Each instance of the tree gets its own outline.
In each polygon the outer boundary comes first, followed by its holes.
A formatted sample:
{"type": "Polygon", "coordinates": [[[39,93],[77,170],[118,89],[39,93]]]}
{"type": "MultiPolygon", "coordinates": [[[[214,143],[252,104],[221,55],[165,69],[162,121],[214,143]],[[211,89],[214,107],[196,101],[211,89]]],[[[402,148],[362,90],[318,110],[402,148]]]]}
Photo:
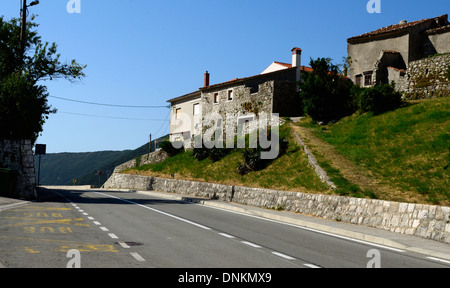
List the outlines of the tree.
{"type": "Polygon", "coordinates": [[[310,64],[313,72],[306,72],[302,74],[303,81],[299,83],[300,92],[300,96],[305,114],[310,116],[314,120],[328,122],[331,120],[337,120],[346,115],[352,113],[350,97],[350,83],[340,75],[338,66],[331,63],[331,59],[327,58],[319,58],[316,60],[311,59],[310,64]]]}
{"type": "Polygon", "coordinates": [[[36,83],[43,81],[61,78],[71,81],[81,80],[85,75],[83,71],[86,67],[73,60],[69,63],[61,63],[56,44],[43,43],[41,38],[35,30],[39,25],[33,22],[34,15],[32,21],[28,22],[25,30],[26,40],[23,58],[21,54],[20,31],[20,20],[15,18],[7,22],[0,16],[0,138],[20,138],[31,139],[34,143],[42,129],[43,125],[50,114],[57,112],[48,105],[47,99],[48,95],[46,87],[36,83]]]}

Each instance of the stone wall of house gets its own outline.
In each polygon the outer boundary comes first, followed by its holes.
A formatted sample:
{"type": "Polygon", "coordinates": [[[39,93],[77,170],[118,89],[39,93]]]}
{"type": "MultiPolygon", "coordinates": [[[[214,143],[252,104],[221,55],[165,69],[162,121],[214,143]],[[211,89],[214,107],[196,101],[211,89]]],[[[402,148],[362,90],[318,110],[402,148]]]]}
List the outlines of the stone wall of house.
{"type": "Polygon", "coordinates": [[[217,125],[216,120],[210,121],[207,117],[215,118],[218,114],[222,120],[221,126],[222,126],[224,134],[224,139],[226,139],[226,133],[229,131],[236,135],[237,129],[237,120],[243,117],[255,115],[256,117],[263,112],[270,116],[272,112],[272,104],[274,85],[274,81],[270,81],[257,85],[257,92],[253,89],[255,88],[242,83],[240,85],[224,87],[210,90],[205,93],[202,93],[202,100],[201,102],[203,114],[203,132],[206,138],[211,136],[204,132],[210,129],[213,124],[217,125]],[[228,91],[233,91],[233,100],[228,100],[228,91]],[[218,93],[219,97],[218,103],[214,103],[214,94],[218,93]]]}
{"type": "Polygon", "coordinates": [[[31,140],[10,140],[0,139],[0,167],[15,170],[17,173],[16,183],[15,188],[11,195],[5,195],[17,198],[28,199],[32,199],[36,198],[36,178],[34,164],[34,159],[31,140]]]}
{"type": "Polygon", "coordinates": [[[450,96],[450,79],[448,79],[446,75],[450,65],[450,54],[445,54],[410,62],[405,76],[401,77],[397,84],[397,88],[404,93],[404,99],[423,99],[450,96]]]}
{"type": "Polygon", "coordinates": [[[107,182],[104,187],[108,189],[131,189],[182,194],[194,197],[201,197],[265,208],[273,208],[310,215],[327,219],[368,226],[404,234],[413,235],[450,244],[450,207],[394,202],[371,199],[364,199],[341,196],[301,193],[235,186],[153,177],[140,176],[114,173],[107,182]]]}

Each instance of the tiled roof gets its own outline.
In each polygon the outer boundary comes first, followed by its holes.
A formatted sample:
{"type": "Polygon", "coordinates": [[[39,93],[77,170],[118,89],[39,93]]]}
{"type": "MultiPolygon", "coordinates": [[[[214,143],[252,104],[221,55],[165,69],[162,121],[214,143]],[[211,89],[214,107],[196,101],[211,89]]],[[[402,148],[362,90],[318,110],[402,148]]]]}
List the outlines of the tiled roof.
{"type": "Polygon", "coordinates": [[[430,22],[435,22],[438,27],[444,25],[449,25],[448,18],[447,14],[435,18],[425,19],[408,23],[392,25],[367,33],[363,34],[359,36],[352,37],[347,40],[349,43],[360,40],[369,40],[374,37],[387,34],[398,32],[406,31],[410,28],[423,23],[430,22]]]}
{"type": "MultiPolygon", "coordinates": [[[[276,61],[273,62],[280,65],[281,65],[287,68],[292,68],[292,64],[285,63],[276,61]]],[[[314,70],[310,67],[304,66],[301,66],[301,71],[307,72],[311,72],[314,70]]]]}
{"type": "Polygon", "coordinates": [[[427,34],[431,34],[440,33],[448,31],[450,31],[450,24],[448,25],[439,27],[432,29],[427,30],[426,33],[427,34]]]}
{"type": "MultiPolygon", "coordinates": [[[[242,81],[246,81],[252,79],[260,77],[267,77],[267,75],[272,74],[279,73],[283,73],[286,69],[282,70],[275,71],[267,74],[260,74],[248,77],[242,78],[237,78],[224,82],[208,86],[209,87],[203,87],[199,89],[202,90],[213,88],[216,88],[221,86],[226,85],[233,83],[242,81]]],[[[287,67],[287,69],[292,69],[292,67],[287,67]]]]}

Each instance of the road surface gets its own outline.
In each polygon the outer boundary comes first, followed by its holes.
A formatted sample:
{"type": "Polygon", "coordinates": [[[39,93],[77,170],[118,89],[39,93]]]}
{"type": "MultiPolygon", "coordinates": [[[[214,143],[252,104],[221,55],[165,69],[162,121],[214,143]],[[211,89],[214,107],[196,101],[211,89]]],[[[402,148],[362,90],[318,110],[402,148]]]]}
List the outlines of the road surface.
{"type": "Polygon", "coordinates": [[[361,268],[371,267],[392,268],[450,268],[450,261],[428,258],[423,255],[312,230],[289,224],[211,207],[128,192],[110,191],[79,191],[60,190],[46,192],[41,201],[0,212],[0,261],[5,267],[32,268],[63,268],[67,267],[100,268],[361,268]]]}

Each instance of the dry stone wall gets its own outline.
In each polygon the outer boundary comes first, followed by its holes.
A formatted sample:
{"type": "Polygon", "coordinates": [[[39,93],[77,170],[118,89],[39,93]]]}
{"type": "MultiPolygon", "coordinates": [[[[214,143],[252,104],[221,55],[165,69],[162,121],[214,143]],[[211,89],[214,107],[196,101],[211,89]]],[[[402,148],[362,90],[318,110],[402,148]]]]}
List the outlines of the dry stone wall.
{"type": "Polygon", "coordinates": [[[127,169],[129,169],[137,167],[141,165],[160,163],[164,161],[164,160],[168,158],[168,154],[161,150],[160,150],[135,158],[118,166],[114,169],[114,173],[117,173],[127,169]]]}
{"type": "Polygon", "coordinates": [[[181,194],[193,197],[200,197],[266,208],[272,208],[316,216],[326,219],[378,228],[394,232],[417,236],[450,244],[450,207],[419,204],[393,202],[371,199],[362,199],[349,197],[290,192],[246,187],[223,185],[219,184],[141,176],[114,173],[106,183],[104,187],[108,189],[132,189],[148,191],[156,191],[181,194]]]}
{"type": "Polygon", "coordinates": [[[410,62],[406,75],[399,80],[398,86],[399,90],[404,91],[404,97],[407,99],[421,99],[450,96],[450,80],[446,75],[450,65],[450,54],[441,55],[410,62]]]}
{"type": "Polygon", "coordinates": [[[34,159],[31,140],[18,140],[0,139],[0,167],[7,168],[16,171],[18,175],[14,191],[12,191],[12,195],[6,195],[18,198],[28,199],[32,199],[36,198],[36,178],[34,164],[34,159]]]}

